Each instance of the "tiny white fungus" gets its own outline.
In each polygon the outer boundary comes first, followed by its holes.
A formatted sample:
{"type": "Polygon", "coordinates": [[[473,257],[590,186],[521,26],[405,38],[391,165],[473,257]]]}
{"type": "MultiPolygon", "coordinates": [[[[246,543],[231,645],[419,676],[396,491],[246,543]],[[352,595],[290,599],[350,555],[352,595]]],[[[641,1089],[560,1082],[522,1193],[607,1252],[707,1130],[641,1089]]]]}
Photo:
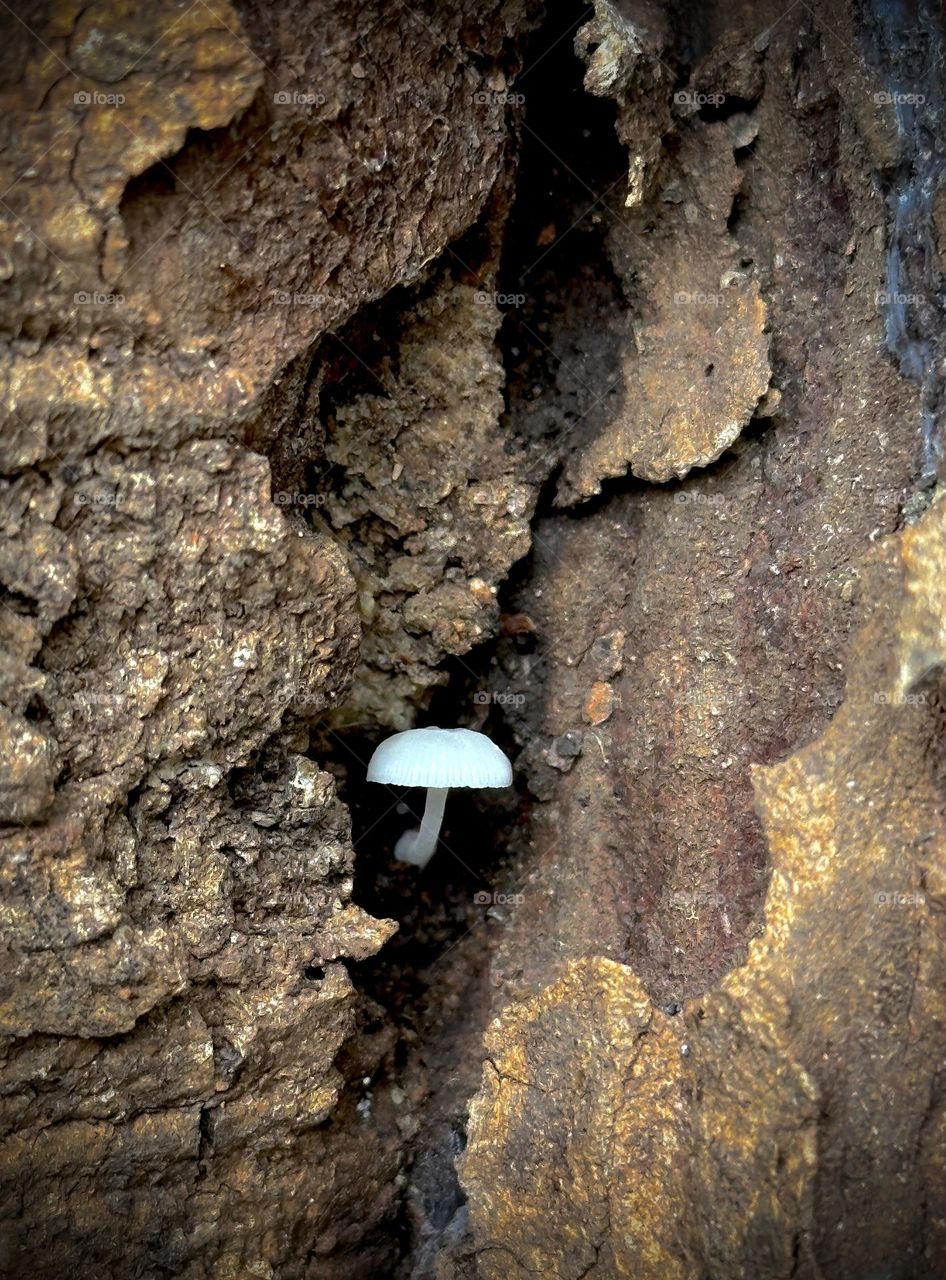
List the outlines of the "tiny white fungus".
{"type": "Polygon", "coordinates": [[[512,782],[512,767],[507,757],[486,735],[467,729],[422,728],[399,732],[380,744],[369,761],[367,780],[390,785],[427,788],[426,806],[420,828],[404,832],[395,844],[394,857],[420,867],[425,866],[436,849],[448,790],[454,788],[508,787],[512,782]]]}

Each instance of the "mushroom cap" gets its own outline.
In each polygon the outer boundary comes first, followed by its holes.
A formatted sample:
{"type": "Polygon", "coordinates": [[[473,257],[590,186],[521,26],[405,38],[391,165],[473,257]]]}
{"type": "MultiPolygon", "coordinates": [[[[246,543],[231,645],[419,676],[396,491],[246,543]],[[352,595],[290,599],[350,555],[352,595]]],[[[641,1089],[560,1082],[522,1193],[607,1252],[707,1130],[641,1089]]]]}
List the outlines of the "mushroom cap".
{"type": "Polygon", "coordinates": [[[421,728],[397,732],[378,746],[369,762],[367,780],[400,786],[447,788],[507,787],[512,783],[512,767],[506,755],[484,734],[464,728],[421,728]]]}

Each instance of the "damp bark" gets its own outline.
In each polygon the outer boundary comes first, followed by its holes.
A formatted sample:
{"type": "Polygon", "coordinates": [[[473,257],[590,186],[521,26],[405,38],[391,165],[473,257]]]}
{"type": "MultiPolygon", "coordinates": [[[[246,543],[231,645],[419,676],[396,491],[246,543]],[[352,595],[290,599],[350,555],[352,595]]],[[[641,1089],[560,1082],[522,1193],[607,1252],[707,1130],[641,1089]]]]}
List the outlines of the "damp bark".
{"type": "Polygon", "coordinates": [[[13,164],[3,200],[4,466],[2,863],[4,874],[0,1172],[6,1273],[505,1280],[522,1277],[940,1276],[945,1270],[942,749],[943,519],[939,502],[942,324],[942,31],[932,5],[615,5],[447,4],[421,12],[305,4],[123,13],[103,1],[11,26],[1,90],[13,164]],[[425,723],[482,728],[516,761],[509,793],[450,795],[437,855],[421,872],[392,859],[396,837],[420,820],[423,796],[366,784],[366,761],[387,732],[425,723]]]}

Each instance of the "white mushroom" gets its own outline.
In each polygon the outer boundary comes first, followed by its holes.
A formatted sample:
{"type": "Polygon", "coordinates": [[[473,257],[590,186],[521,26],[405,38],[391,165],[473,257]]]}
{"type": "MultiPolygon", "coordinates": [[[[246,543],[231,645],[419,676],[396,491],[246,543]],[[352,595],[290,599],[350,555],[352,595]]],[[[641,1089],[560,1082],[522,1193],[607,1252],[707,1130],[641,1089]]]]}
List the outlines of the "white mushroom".
{"type": "Polygon", "coordinates": [[[428,788],[421,828],[404,832],[395,844],[394,857],[422,868],[436,850],[448,789],[455,788],[507,787],[512,783],[512,767],[506,755],[484,734],[467,729],[420,728],[397,733],[380,744],[369,761],[367,780],[397,786],[428,788]]]}

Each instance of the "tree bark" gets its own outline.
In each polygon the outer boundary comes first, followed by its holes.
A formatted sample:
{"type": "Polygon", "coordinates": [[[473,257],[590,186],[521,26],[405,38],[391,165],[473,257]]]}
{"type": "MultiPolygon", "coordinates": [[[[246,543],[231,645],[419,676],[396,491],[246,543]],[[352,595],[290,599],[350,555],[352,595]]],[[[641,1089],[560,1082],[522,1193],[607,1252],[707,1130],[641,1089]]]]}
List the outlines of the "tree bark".
{"type": "Polygon", "coordinates": [[[941,465],[944,29],[932,6],[613,2],[542,8],[528,0],[433,5],[62,2],[4,14],[0,222],[3,544],[0,548],[0,1270],[15,1275],[515,1280],[520,1277],[938,1277],[946,1273],[944,688],[946,509],[937,496],[941,465]],[[486,729],[515,756],[517,791],[507,798],[452,796],[437,855],[423,872],[396,864],[394,797],[363,785],[367,754],[386,732],[433,721],[486,729]]]}

